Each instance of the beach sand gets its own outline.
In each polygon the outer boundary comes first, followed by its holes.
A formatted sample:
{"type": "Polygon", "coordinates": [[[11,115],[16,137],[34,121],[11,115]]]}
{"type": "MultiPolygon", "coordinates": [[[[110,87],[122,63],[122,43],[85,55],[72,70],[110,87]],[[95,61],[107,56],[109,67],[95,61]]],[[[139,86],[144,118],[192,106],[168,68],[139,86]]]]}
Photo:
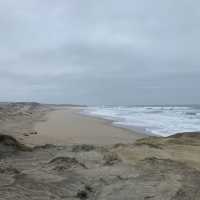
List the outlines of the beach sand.
{"type": "Polygon", "coordinates": [[[184,133],[165,138],[161,137],[145,137],[141,139],[144,135],[121,128],[113,127],[110,121],[103,120],[96,118],[80,115],[80,108],[73,108],[60,106],[44,105],[33,103],[9,103],[0,105],[0,195],[0,199],[7,200],[48,200],[52,199],[61,200],[135,200],[200,200],[200,133],[184,133]]]}
{"type": "Polygon", "coordinates": [[[144,137],[146,136],[142,133],[135,132],[124,128],[116,127],[112,126],[112,122],[107,120],[101,119],[80,114],[81,108],[77,108],[63,107],[47,113],[47,120],[40,122],[35,125],[35,130],[39,133],[32,142],[37,144],[43,142],[43,143],[60,144],[86,144],[103,145],[107,145],[119,143],[132,143],[140,138],[144,137]]]}

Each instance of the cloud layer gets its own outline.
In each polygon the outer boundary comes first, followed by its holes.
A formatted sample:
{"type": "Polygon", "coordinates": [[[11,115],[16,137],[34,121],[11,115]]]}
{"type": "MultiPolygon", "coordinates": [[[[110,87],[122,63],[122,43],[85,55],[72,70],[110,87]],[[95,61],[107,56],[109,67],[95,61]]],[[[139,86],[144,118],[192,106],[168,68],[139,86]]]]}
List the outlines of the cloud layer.
{"type": "Polygon", "coordinates": [[[49,0],[19,0],[2,0],[0,4],[0,83],[1,101],[38,101],[54,103],[106,104],[173,104],[200,103],[199,83],[200,73],[200,58],[198,54],[200,29],[200,14],[199,10],[200,4],[197,0],[192,1],[184,0],[170,0],[166,1],[152,0],[127,0],[123,1],[105,0],[100,1],[84,0],[61,0],[57,1],[49,0]]]}

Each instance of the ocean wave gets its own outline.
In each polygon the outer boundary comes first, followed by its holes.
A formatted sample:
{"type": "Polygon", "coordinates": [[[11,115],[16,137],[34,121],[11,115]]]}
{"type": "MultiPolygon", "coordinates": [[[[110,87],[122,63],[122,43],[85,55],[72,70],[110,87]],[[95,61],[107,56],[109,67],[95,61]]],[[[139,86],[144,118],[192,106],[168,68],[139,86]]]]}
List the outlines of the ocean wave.
{"type": "Polygon", "coordinates": [[[129,128],[139,127],[151,133],[163,136],[168,136],[177,133],[181,132],[200,131],[200,112],[199,108],[190,107],[182,106],[141,106],[121,106],[115,107],[109,106],[104,106],[100,107],[91,107],[86,109],[85,112],[90,115],[98,116],[107,119],[112,119],[115,124],[128,127],[129,128]]]}

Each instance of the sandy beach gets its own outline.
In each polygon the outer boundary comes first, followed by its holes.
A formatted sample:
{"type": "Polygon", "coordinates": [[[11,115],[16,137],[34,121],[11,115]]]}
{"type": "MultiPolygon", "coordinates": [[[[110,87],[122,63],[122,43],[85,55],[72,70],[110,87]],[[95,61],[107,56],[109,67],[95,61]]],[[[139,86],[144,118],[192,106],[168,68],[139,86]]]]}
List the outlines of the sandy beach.
{"type": "Polygon", "coordinates": [[[181,200],[199,200],[200,196],[200,161],[199,157],[200,153],[200,132],[188,133],[182,133],[165,138],[161,137],[148,137],[125,129],[112,126],[110,121],[103,120],[91,117],[80,115],[80,109],[60,106],[49,105],[45,105],[34,103],[6,103],[0,105],[0,199],[5,200],[99,200],[181,200]]]}
{"type": "Polygon", "coordinates": [[[64,108],[58,108],[53,111],[47,113],[46,120],[42,122],[38,122],[35,126],[35,130],[39,133],[34,139],[39,139],[34,141],[37,145],[39,141],[44,143],[57,144],[82,144],[105,145],[109,145],[119,143],[132,143],[136,141],[136,140],[146,136],[142,133],[138,133],[124,128],[116,127],[112,126],[112,122],[105,120],[92,117],[80,114],[81,108],[62,107],[64,108]]]}

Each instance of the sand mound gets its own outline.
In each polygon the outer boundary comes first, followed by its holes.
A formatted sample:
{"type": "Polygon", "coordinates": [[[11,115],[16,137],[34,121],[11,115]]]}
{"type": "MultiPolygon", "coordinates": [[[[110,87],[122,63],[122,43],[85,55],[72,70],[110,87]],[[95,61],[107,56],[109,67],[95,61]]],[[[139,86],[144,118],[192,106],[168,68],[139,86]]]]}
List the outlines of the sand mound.
{"type": "Polygon", "coordinates": [[[62,171],[63,170],[75,168],[79,167],[87,169],[86,168],[86,167],[83,163],[79,162],[76,158],[70,157],[57,157],[55,158],[54,158],[50,161],[49,161],[48,165],[49,163],[52,167],[53,165],[53,169],[58,171],[62,171]]]}
{"type": "Polygon", "coordinates": [[[200,132],[183,132],[185,133],[180,133],[173,135],[172,135],[167,138],[178,138],[176,139],[181,138],[196,138],[200,139],[200,132]]]}
{"type": "Polygon", "coordinates": [[[21,151],[26,151],[31,150],[28,147],[23,144],[19,142],[13,137],[8,135],[0,134],[0,155],[1,157],[10,155],[16,152],[21,151]]]}

